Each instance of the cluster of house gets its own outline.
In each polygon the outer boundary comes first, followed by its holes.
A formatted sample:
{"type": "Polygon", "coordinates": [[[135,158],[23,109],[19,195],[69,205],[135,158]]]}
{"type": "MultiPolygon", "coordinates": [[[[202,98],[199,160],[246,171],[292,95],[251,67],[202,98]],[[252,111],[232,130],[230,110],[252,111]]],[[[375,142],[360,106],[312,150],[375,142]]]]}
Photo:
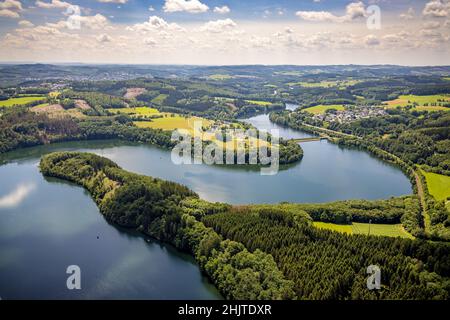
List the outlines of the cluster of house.
{"type": "Polygon", "coordinates": [[[384,108],[377,106],[346,106],[344,110],[330,110],[322,114],[314,115],[314,119],[315,118],[322,121],[343,123],[350,122],[361,119],[365,118],[378,117],[388,115],[384,108]]]}

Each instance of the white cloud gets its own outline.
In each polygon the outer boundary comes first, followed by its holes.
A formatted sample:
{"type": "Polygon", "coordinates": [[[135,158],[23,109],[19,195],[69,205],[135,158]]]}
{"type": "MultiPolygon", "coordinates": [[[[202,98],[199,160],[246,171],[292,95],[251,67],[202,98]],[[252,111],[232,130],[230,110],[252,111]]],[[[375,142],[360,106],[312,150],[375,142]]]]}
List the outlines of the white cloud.
{"type": "Polygon", "coordinates": [[[65,9],[73,5],[70,4],[70,3],[64,1],[58,0],[51,0],[51,2],[46,2],[39,0],[34,4],[37,6],[37,7],[47,9],[65,9]]]}
{"type": "Polygon", "coordinates": [[[310,21],[327,22],[350,22],[365,17],[366,15],[365,7],[363,2],[354,2],[346,6],[346,14],[343,16],[337,16],[327,11],[297,11],[296,15],[304,20],[310,21]]]}
{"type": "Polygon", "coordinates": [[[442,18],[440,17],[445,17],[449,16],[450,10],[450,2],[447,0],[433,0],[428,2],[425,6],[423,10],[423,14],[424,16],[435,17],[442,18]]]}
{"type": "Polygon", "coordinates": [[[112,40],[112,39],[109,35],[105,34],[101,34],[97,36],[96,39],[98,42],[103,43],[111,42],[112,40]]]}
{"type": "Polygon", "coordinates": [[[152,12],[155,11],[155,10],[153,6],[149,6],[148,11],[152,12]]]}
{"type": "Polygon", "coordinates": [[[410,20],[414,19],[415,15],[415,11],[414,8],[410,7],[407,11],[407,12],[400,14],[400,16],[399,17],[404,20],[410,20]]]}
{"type": "Polygon", "coordinates": [[[19,18],[20,16],[19,12],[23,11],[23,8],[21,2],[16,0],[7,0],[0,2],[0,16],[2,17],[15,18],[19,18]]]}
{"type": "Polygon", "coordinates": [[[124,4],[128,2],[128,0],[97,0],[98,2],[105,3],[113,3],[124,4]]]}
{"type": "Polygon", "coordinates": [[[22,20],[17,23],[22,27],[33,27],[34,25],[34,24],[27,20],[22,20]]]}
{"type": "Polygon", "coordinates": [[[81,25],[81,27],[85,27],[91,29],[98,30],[107,28],[109,21],[106,17],[100,14],[97,14],[93,16],[74,16],[70,17],[75,20],[73,22],[79,21],[81,25]]]}
{"type": "Polygon", "coordinates": [[[295,13],[297,14],[296,15],[301,18],[308,21],[335,21],[339,18],[329,12],[323,11],[299,11],[295,13]]]}
{"type": "Polygon", "coordinates": [[[380,45],[380,41],[379,40],[376,36],[372,35],[369,35],[365,37],[365,44],[368,46],[376,46],[380,45]]]}
{"type": "Polygon", "coordinates": [[[2,2],[0,2],[0,9],[6,9],[18,11],[22,11],[23,10],[21,2],[17,0],[6,0],[2,2]]]}
{"type": "Polygon", "coordinates": [[[214,7],[214,8],[213,12],[215,13],[222,14],[226,14],[230,13],[230,10],[228,6],[225,5],[221,7],[214,7]]]}
{"type": "Polygon", "coordinates": [[[149,32],[156,32],[179,31],[183,31],[185,30],[178,25],[179,24],[173,23],[169,23],[164,20],[164,19],[157,16],[150,16],[148,21],[147,21],[143,23],[133,25],[126,28],[129,31],[146,33],[149,32]]]}
{"type": "Polygon", "coordinates": [[[178,12],[199,13],[203,13],[209,10],[209,7],[198,0],[166,0],[163,8],[164,12],[178,12]]]}
{"type": "Polygon", "coordinates": [[[204,24],[200,29],[200,30],[204,32],[219,33],[229,30],[234,29],[237,25],[234,21],[228,18],[222,20],[210,21],[204,24]]]}
{"type": "Polygon", "coordinates": [[[440,28],[441,25],[440,22],[434,21],[428,21],[423,24],[423,27],[426,29],[436,29],[440,28]]]}
{"type": "Polygon", "coordinates": [[[19,18],[20,16],[17,12],[7,9],[0,9],[0,16],[2,17],[15,18],[19,18]]]}
{"type": "Polygon", "coordinates": [[[145,39],[144,40],[144,44],[148,46],[154,46],[158,43],[157,42],[155,39],[151,38],[147,38],[145,39]]]}
{"type": "Polygon", "coordinates": [[[71,16],[71,21],[62,20],[55,23],[46,23],[47,27],[58,29],[66,29],[64,28],[72,29],[69,25],[79,24],[81,30],[83,27],[94,30],[100,30],[111,29],[108,19],[104,16],[100,14],[97,14],[92,16],[81,16],[75,15],[71,16]]]}

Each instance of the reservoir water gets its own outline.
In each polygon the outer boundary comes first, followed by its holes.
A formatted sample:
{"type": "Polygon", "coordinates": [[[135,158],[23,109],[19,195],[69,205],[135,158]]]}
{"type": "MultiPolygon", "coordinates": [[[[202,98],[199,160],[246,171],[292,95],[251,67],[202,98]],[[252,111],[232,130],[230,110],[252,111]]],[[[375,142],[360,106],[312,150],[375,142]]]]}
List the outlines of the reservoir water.
{"type": "MultiPolygon", "coordinates": [[[[208,299],[221,298],[217,291],[200,272],[193,259],[170,246],[160,244],[135,233],[112,226],[102,217],[88,193],[80,187],[54,179],[45,179],[38,170],[39,159],[44,154],[58,150],[73,150],[93,152],[111,159],[127,170],[179,182],[190,187],[206,200],[228,202],[233,204],[290,202],[324,202],[347,199],[381,199],[413,193],[409,181],[399,169],[383,162],[362,151],[340,147],[324,141],[302,143],[305,155],[301,162],[282,170],[275,176],[261,176],[259,170],[201,165],[176,165],[171,162],[170,152],[152,146],[112,141],[90,141],[65,143],[19,150],[0,156],[0,295],[1,299],[26,298],[36,299],[42,298],[171,299],[208,299]],[[82,273],[82,290],[68,290],[66,286],[66,268],[70,265],[79,265],[82,273]]],[[[246,120],[260,129],[278,129],[282,137],[289,138],[306,137],[310,135],[272,124],[266,115],[251,118],[246,120]]]]}

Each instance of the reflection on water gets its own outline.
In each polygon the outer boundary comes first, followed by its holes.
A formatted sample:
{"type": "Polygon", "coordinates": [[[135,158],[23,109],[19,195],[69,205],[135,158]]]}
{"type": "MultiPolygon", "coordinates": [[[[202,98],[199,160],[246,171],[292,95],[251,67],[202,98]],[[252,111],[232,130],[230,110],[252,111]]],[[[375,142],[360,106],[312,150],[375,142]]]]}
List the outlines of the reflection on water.
{"type": "MultiPolygon", "coordinates": [[[[93,201],[84,189],[61,180],[42,177],[37,166],[40,154],[59,149],[45,147],[32,150],[28,149],[18,163],[8,158],[8,163],[0,167],[0,194],[6,206],[0,206],[0,298],[5,299],[81,299],[94,298],[117,299],[217,299],[221,296],[214,287],[201,273],[193,258],[170,247],[150,240],[134,232],[112,226],[102,217],[93,201]],[[80,266],[82,274],[81,290],[68,290],[66,286],[66,267],[74,264],[80,266]]],[[[68,150],[79,149],[79,145],[68,144],[62,148],[68,150]]],[[[109,147],[114,146],[107,142],[105,146],[109,147]]]]}
{"type": "Polygon", "coordinates": [[[24,183],[26,184],[21,184],[16,187],[16,188],[6,195],[2,196],[0,196],[0,209],[3,208],[8,208],[13,207],[18,205],[35,189],[35,185],[32,183],[24,183]]]}

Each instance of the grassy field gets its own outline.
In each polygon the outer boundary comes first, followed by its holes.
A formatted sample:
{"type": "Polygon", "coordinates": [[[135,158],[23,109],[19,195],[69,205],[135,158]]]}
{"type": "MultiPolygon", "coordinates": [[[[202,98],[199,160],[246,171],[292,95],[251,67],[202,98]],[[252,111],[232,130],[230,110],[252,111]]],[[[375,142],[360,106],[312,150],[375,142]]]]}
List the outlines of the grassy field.
{"type": "MultiPolygon", "coordinates": [[[[438,201],[445,200],[450,196],[450,177],[444,175],[433,173],[427,172],[420,170],[425,177],[429,193],[438,201]]],[[[446,206],[450,211],[450,202],[446,200],[446,206]]]]}
{"type": "Polygon", "coordinates": [[[342,89],[343,89],[361,82],[360,80],[337,80],[335,81],[331,81],[309,82],[292,82],[287,84],[290,86],[300,86],[306,88],[316,88],[318,87],[323,88],[327,88],[338,87],[342,89]]]}
{"type": "Polygon", "coordinates": [[[144,107],[138,107],[134,108],[113,108],[107,109],[109,112],[117,114],[118,113],[128,114],[131,115],[150,116],[158,114],[159,112],[158,110],[154,108],[144,107]]]}
{"type": "Polygon", "coordinates": [[[438,105],[444,103],[441,101],[445,101],[446,103],[450,103],[450,95],[429,95],[425,96],[409,95],[401,95],[397,99],[389,101],[385,101],[386,107],[388,108],[405,107],[409,105],[418,104],[413,110],[417,110],[422,111],[426,110],[429,111],[440,111],[438,110],[450,111],[450,108],[446,108],[438,105]]]}
{"type": "Polygon", "coordinates": [[[341,110],[341,111],[345,109],[343,105],[319,105],[311,107],[304,109],[301,110],[304,111],[305,111],[316,115],[325,113],[326,110],[332,109],[341,110]]]}
{"type": "Polygon", "coordinates": [[[209,127],[213,122],[209,120],[203,118],[197,117],[186,117],[174,114],[173,116],[169,114],[165,114],[165,116],[161,118],[157,118],[152,121],[134,121],[135,125],[142,128],[147,128],[160,129],[170,131],[177,129],[183,129],[188,130],[192,136],[194,132],[194,121],[201,121],[203,127],[209,127]]]}
{"type": "Polygon", "coordinates": [[[209,76],[208,75],[208,79],[219,81],[221,81],[231,79],[233,78],[233,76],[226,74],[214,74],[209,76]]]}
{"type": "Polygon", "coordinates": [[[159,94],[158,96],[153,99],[152,100],[151,102],[158,105],[162,105],[164,102],[168,95],[166,94],[159,94]]]}
{"type": "Polygon", "coordinates": [[[353,223],[350,225],[342,225],[330,223],[318,222],[313,222],[314,226],[319,228],[326,229],[343,233],[352,234],[358,234],[382,236],[395,237],[399,237],[413,239],[414,237],[410,234],[404,230],[401,224],[370,224],[370,234],[369,231],[369,223],[353,223]]]}
{"type": "Polygon", "coordinates": [[[32,102],[45,99],[47,97],[43,96],[22,96],[24,97],[13,98],[7,99],[9,100],[4,100],[0,101],[0,107],[10,107],[16,105],[23,105],[32,102]]]}
{"type": "Polygon", "coordinates": [[[247,102],[251,104],[257,105],[260,106],[268,106],[272,104],[273,103],[265,101],[253,100],[244,100],[247,102]]]}

